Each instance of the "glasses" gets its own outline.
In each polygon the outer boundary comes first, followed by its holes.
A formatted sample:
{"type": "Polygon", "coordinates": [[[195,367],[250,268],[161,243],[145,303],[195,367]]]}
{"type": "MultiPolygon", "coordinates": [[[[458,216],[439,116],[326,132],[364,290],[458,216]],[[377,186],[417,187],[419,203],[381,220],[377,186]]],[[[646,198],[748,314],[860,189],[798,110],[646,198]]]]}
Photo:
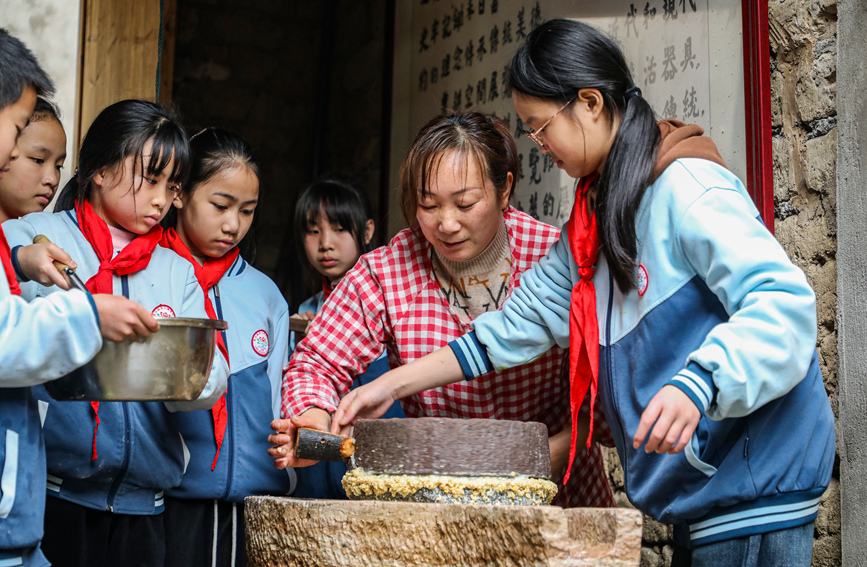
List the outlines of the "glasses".
{"type": "Polygon", "coordinates": [[[567,102],[548,119],[541,127],[534,131],[524,130],[525,134],[542,149],[547,149],[541,138],[541,134],[554,118],[562,112],[569,105],[576,100],[577,96],[571,99],[567,102]]]}

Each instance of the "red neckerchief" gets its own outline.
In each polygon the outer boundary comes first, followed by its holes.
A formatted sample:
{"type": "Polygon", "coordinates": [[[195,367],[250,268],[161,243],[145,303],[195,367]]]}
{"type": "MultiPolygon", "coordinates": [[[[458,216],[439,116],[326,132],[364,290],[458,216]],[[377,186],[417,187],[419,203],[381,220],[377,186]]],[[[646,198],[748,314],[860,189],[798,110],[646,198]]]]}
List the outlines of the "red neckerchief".
{"type": "MultiPolygon", "coordinates": [[[[100,262],[98,272],[86,282],[86,287],[93,293],[113,294],[113,275],[128,275],[146,268],[154,250],[162,236],[162,228],[158,225],[154,227],[146,234],[136,237],[112,259],[114,249],[110,232],[105,222],[93,209],[88,201],[75,201],[75,209],[79,228],[86,240],[90,243],[100,262]]],[[[91,402],[95,417],[95,424],[92,451],[92,461],[97,459],[96,439],[100,421],[98,413],[99,409],[99,402],[91,402]]]]}
{"type": "Polygon", "coordinates": [[[3,268],[12,295],[20,295],[21,293],[20,287],[11,261],[11,252],[1,225],[0,228],[0,261],[2,261],[3,268]]]}
{"type": "MultiPolygon", "coordinates": [[[[217,320],[217,315],[208,291],[217,284],[236,259],[239,253],[237,246],[221,258],[205,260],[204,265],[200,265],[173,227],[164,232],[160,245],[174,251],[193,265],[195,271],[195,275],[203,290],[205,298],[205,309],[209,318],[217,320]]],[[[216,446],[216,453],[211,467],[213,471],[219,456],[227,425],[227,408],[224,393],[211,410],[214,424],[214,435],[216,446]]],[[[222,333],[217,332],[217,346],[228,363],[229,359],[227,347],[223,339],[222,333]]]]}
{"type": "Polygon", "coordinates": [[[331,286],[330,282],[327,277],[323,277],[322,283],[323,295],[323,301],[327,300],[330,295],[333,291],[333,287],[331,286]]]}
{"type": "Polygon", "coordinates": [[[577,436],[577,419],[579,410],[586,394],[590,389],[590,422],[586,448],[590,449],[593,430],[593,409],[597,392],[599,359],[599,335],[596,308],[596,291],[592,280],[599,250],[599,242],[595,212],[589,213],[588,196],[590,185],[596,178],[596,174],[579,180],[575,202],[567,227],[569,246],[578,268],[580,278],[571,291],[571,298],[569,330],[570,336],[570,398],[572,429],[569,459],[564,485],[568,482],[576,452],[577,436]]]}

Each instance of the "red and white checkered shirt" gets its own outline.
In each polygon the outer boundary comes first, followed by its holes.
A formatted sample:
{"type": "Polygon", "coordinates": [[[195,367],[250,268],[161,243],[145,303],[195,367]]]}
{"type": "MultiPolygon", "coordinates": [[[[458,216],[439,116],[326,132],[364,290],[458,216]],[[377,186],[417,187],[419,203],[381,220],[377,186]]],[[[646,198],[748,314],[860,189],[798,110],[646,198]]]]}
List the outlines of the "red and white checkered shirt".
{"type": "MultiPolygon", "coordinates": [[[[284,374],[282,411],[289,418],[315,406],[333,413],[354,380],[387,349],[390,368],[406,364],[446,345],[472,330],[452,311],[434,275],[431,263],[432,247],[418,229],[404,229],[387,245],[364,255],[339,283],[311,324],[305,339],[298,344],[284,374]]],[[[400,401],[408,417],[484,418],[543,422],[552,436],[568,426],[570,413],[568,372],[564,372],[567,351],[556,346],[538,359],[525,365],[423,392],[400,401]]],[[[518,287],[521,274],[543,257],[558,237],[560,231],[510,207],[504,213],[512,260],[509,293],[518,287]]],[[[577,455],[566,494],[562,489],[553,503],[563,506],[615,506],[599,447],[595,443],[589,453],[577,455]]],[[[605,436],[608,429],[597,407],[594,427],[605,436]]]]}

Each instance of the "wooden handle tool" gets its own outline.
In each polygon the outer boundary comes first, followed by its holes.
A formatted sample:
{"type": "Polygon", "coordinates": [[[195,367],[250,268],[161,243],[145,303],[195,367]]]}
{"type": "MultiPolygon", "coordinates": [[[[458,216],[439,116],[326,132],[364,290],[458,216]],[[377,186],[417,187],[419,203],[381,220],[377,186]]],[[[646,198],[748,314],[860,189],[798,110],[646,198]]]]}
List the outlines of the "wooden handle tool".
{"type": "Polygon", "coordinates": [[[351,437],[336,435],[330,433],[309,428],[298,428],[295,447],[295,456],[300,459],[305,459],[321,461],[342,461],[351,457],[355,451],[355,439],[351,437]]]}
{"type": "MultiPolygon", "coordinates": [[[[89,294],[90,293],[85,284],[76,273],[74,268],[64,263],[55,260],[53,263],[58,270],[65,275],[71,287],[89,294]]],[[[43,243],[50,244],[51,242],[45,235],[39,234],[34,237],[33,242],[35,244],[39,244],[43,243]]]]}

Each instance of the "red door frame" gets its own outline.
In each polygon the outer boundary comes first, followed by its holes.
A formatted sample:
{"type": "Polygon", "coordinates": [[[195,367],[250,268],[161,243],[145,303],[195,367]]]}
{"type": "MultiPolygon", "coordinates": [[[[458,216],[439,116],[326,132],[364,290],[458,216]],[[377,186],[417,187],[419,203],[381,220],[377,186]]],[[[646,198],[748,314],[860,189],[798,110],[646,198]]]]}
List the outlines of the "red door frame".
{"type": "Polygon", "coordinates": [[[746,155],[747,159],[747,187],[766,225],[773,234],[774,228],[774,209],[773,166],[771,123],[770,50],[769,45],[768,0],[742,0],[744,63],[746,155]]]}

